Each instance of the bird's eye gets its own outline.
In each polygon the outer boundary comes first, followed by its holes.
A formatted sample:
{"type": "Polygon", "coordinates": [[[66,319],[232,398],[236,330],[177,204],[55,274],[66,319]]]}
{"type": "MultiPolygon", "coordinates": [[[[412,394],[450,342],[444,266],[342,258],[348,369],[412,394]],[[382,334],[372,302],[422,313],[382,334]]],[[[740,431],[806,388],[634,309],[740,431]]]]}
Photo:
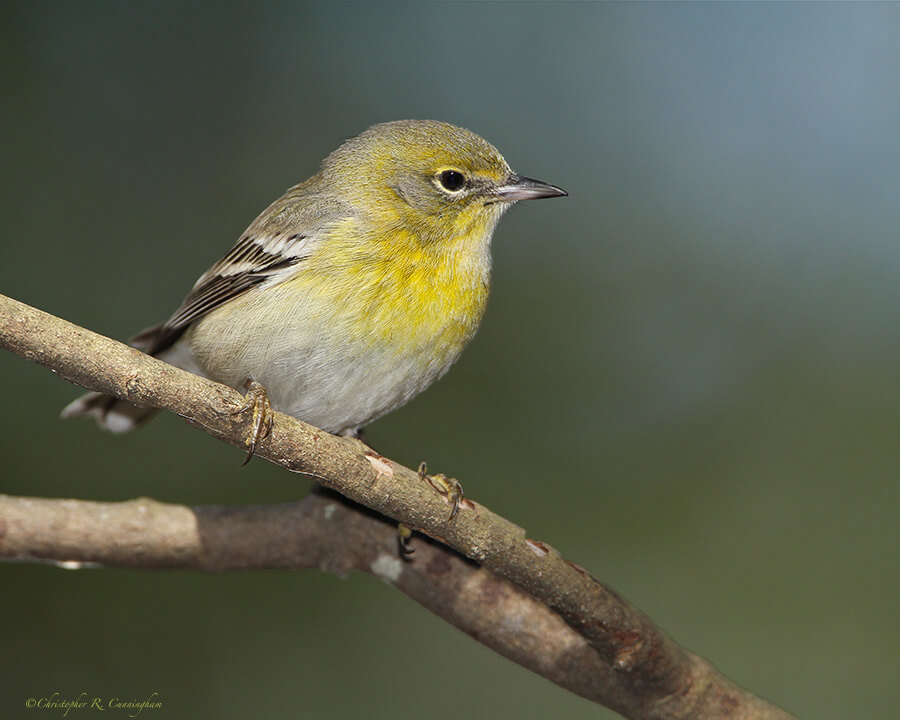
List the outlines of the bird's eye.
{"type": "Polygon", "coordinates": [[[456,192],[462,189],[466,182],[463,174],[454,170],[446,170],[441,172],[438,178],[441,185],[444,189],[450,192],[456,192]]]}

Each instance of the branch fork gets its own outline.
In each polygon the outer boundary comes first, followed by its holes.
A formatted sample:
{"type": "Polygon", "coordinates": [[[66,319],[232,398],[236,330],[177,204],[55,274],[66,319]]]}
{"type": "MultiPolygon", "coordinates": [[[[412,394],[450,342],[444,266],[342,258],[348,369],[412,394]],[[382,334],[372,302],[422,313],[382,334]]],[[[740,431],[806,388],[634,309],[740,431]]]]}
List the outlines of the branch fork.
{"type": "MultiPolygon", "coordinates": [[[[0,497],[0,558],[135,567],[190,567],[202,570],[317,567],[341,573],[356,569],[378,575],[491,648],[569,690],[636,720],[713,719],[788,720],[792,717],[727,680],[707,662],[677,645],[641,612],[547,544],[527,538],[523,529],[468,498],[459,498],[458,513],[448,513],[449,497],[422,480],[420,473],[368,452],[357,440],[337,437],[276,411],[271,431],[259,441],[254,454],[286,469],[308,475],[341,497],[316,493],[298,503],[274,507],[190,508],[147,500],[115,503],[0,497]],[[397,551],[396,522],[439,541],[417,540],[415,560],[403,563],[397,551]],[[513,633],[503,619],[512,615],[524,619],[513,633]]],[[[211,435],[246,450],[247,423],[231,411],[245,402],[237,391],[169,365],[129,347],[0,294],[0,346],[87,389],[118,396],[136,404],[170,410],[211,435]]]]}

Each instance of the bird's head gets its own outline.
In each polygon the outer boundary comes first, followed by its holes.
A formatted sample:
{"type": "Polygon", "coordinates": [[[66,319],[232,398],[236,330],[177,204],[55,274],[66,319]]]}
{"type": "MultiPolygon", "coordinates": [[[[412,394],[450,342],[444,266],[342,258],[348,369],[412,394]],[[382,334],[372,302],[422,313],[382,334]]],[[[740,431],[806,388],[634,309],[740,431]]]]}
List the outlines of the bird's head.
{"type": "Polygon", "coordinates": [[[519,200],[567,195],[563,189],[515,174],[495,147],[474,133],[447,123],[428,120],[403,120],[375,125],[346,142],[323,162],[323,174],[358,212],[376,222],[414,232],[425,242],[452,242],[457,238],[474,234],[488,238],[496,222],[506,209],[519,200]]]}

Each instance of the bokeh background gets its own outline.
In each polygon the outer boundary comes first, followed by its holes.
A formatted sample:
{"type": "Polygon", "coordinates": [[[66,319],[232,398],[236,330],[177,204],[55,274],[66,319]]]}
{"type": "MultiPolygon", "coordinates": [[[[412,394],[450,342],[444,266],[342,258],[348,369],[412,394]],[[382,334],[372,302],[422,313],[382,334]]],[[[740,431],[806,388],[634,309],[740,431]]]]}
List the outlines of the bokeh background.
{"type": "MultiPolygon", "coordinates": [[[[422,460],[463,480],[468,494],[513,520],[610,583],[684,644],[740,683],[803,718],[894,717],[900,698],[897,671],[900,288],[900,6],[889,4],[432,4],[16,3],[0,5],[1,292],[118,339],[168,316],[198,276],[284,188],[310,175],[330,149],[374,122],[409,117],[439,118],[466,126],[495,143],[517,171],[565,186],[572,196],[515,208],[495,235],[495,284],[482,330],[451,374],[412,404],[368,428],[379,451],[411,466],[422,460]]],[[[46,565],[0,565],[2,636],[0,717],[30,717],[24,698],[52,693],[163,697],[170,718],[614,717],[505,661],[371,577],[279,572],[206,575],[190,572],[66,571],[46,565]]],[[[59,423],[57,411],[78,392],[38,367],[0,353],[0,493],[116,501],[141,496],[182,503],[276,503],[303,496],[309,483],[257,460],[241,470],[239,453],[166,415],[132,437],[109,437],[87,422],[59,423]]]]}

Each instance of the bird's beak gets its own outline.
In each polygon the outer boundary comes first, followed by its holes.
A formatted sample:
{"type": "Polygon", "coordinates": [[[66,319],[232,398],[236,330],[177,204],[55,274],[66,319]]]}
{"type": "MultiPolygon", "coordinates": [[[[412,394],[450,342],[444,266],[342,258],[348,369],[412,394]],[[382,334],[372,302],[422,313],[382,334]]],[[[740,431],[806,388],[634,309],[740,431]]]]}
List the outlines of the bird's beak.
{"type": "Polygon", "coordinates": [[[566,191],[556,186],[512,173],[508,178],[505,184],[495,188],[493,193],[499,200],[511,202],[522,200],[564,196],[569,195],[566,191]]]}

